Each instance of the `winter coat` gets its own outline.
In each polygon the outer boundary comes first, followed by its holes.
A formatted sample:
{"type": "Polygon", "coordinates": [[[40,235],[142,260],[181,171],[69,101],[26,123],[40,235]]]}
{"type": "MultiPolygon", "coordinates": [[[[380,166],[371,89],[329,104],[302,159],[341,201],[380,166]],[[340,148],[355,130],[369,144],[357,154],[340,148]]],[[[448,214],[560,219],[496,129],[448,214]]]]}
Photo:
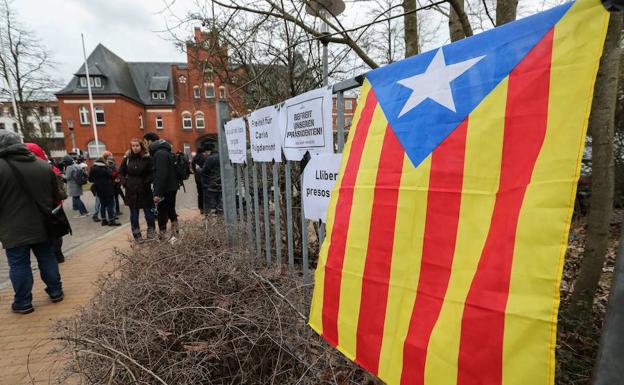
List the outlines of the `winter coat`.
{"type": "Polygon", "coordinates": [[[206,157],[201,173],[202,185],[206,191],[217,192],[221,192],[221,183],[220,168],[219,153],[214,153],[206,157]]]}
{"type": "MultiPolygon", "coordinates": [[[[38,158],[48,163],[51,168],[55,174],[57,178],[58,194],[63,200],[67,198],[67,192],[65,186],[65,182],[63,177],[60,171],[54,164],[50,162],[45,152],[38,144],[32,143],[24,143],[25,147],[38,158]]],[[[62,204],[62,201],[60,201],[56,204],[62,204]]]]}
{"type": "Polygon", "coordinates": [[[153,159],[154,169],[153,194],[158,197],[163,197],[165,193],[175,192],[178,188],[178,184],[176,174],[173,156],[171,151],[172,147],[169,143],[162,139],[160,139],[152,143],[148,148],[153,159]]]}
{"type": "Polygon", "coordinates": [[[204,164],[206,157],[203,153],[197,153],[194,157],[191,164],[191,169],[194,175],[196,182],[201,182],[201,170],[204,164]],[[199,171],[197,170],[199,167],[199,171]]]}
{"type": "Polygon", "coordinates": [[[30,196],[42,205],[45,211],[52,211],[54,203],[60,200],[57,194],[56,177],[49,165],[32,154],[23,144],[19,143],[19,138],[13,134],[0,129],[0,241],[5,249],[45,242],[49,240],[44,223],[44,217],[36,203],[31,200],[30,196]],[[25,183],[31,194],[25,193],[6,161],[11,162],[24,177],[25,183]]]}
{"type": "Polygon", "coordinates": [[[84,172],[82,167],[78,164],[74,163],[65,168],[65,178],[67,182],[67,194],[71,197],[80,196],[83,194],[83,190],[82,185],[78,184],[75,178],[78,173],[84,172]]]}
{"type": "Polygon", "coordinates": [[[95,194],[101,199],[105,198],[113,197],[115,192],[114,187],[113,181],[112,170],[104,163],[98,162],[94,162],[89,175],[89,181],[93,183],[95,194]]]}
{"type": "Polygon", "coordinates": [[[153,197],[151,189],[151,184],[153,180],[153,163],[152,159],[148,154],[140,155],[130,153],[125,157],[120,166],[119,173],[121,177],[121,182],[125,189],[125,201],[126,205],[133,209],[140,209],[151,208],[153,205],[153,197]]]}

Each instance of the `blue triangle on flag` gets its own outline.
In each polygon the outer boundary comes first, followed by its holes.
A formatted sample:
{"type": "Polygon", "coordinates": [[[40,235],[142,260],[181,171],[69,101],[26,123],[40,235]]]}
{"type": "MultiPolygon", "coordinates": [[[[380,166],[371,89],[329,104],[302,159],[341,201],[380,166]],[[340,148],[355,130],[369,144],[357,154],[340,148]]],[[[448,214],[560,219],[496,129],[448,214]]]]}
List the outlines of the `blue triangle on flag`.
{"type": "Polygon", "coordinates": [[[522,60],[529,52],[563,16],[573,3],[568,3],[549,10],[490,30],[432,51],[408,58],[372,71],[366,75],[387,119],[415,168],[441,143],[522,60]],[[430,69],[435,67],[449,70],[440,72],[430,69]],[[407,79],[426,74],[411,82],[407,79]],[[443,54],[442,63],[439,54],[443,54]]]}

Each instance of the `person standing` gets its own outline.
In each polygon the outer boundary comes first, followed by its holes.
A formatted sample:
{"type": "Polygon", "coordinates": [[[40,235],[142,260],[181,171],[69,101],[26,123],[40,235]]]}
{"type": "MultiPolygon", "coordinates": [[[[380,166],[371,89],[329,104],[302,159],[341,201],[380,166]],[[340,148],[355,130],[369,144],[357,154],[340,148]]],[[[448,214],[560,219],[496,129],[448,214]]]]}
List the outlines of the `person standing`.
{"type": "Polygon", "coordinates": [[[205,149],[202,147],[198,147],[192,161],[191,168],[194,175],[196,186],[198,198],[198,208],[200,209],[200,213],[204,215],[204,202],[203,189],[201,179],[201,170],[203,166],[205,159],[205,149]]]}
{"type": "Polygon", "coordinates": [[[219,154],[211,144],[207,149],[206,154],[207,154],[201,171],[202,183],[204,194],[204,209],[206,214],[215,215],[220,205],[221,199],[221,186],[220,165],[219,154]]]}
{"type": "Polygon", "coordinates": [[[41,278],[46,286],[45,290],[53,303],[62,301],[64,297],[58,263],[53,253],[52,242],[48,235],[43,212],[52,210],[57,202],[61,200],[55,174],[47,163],[33,155],[21,142],[17,135],[6,130],[0,130],[0,241],[5,249],[9,267],[9,275],[15,294],[11,308],[14,313],[24,314],[33,313],[32,298],[33,277],[30,261],[30,253],[33,252],[37,260],[41,278]]]}
{"type": "Polygon", "coordinates": [[[149,152],[153,159],[154,167],[153,194],[153,201],[157,205],[158,217],[158,224],[160,237],[164,238],[166,231],[168,221],[171,221],[173,237],[179,233],[177,215],[175,208],[176,204],[176,196],[179,185],[177,179],[171,144],[162,139],[155,133],[147,133],[142,137],[146,142],[149,152]]]}
{"type": "MultiPolygon", "coordinates": [[[[66,189],[65,191],[63,177],[60,171],[54,164],[50,162],[45,152],[38,144],[34,143],[24,143],[25,146],[33,155],[49,164],[50,168],[52,169],[56,176],[57,180],[57,185],[59,188],[58,194],[63,199],[54,203],[58,205],[63,205],[63,200],[67,198],[66,189]]],[[[58,263],[65,263],[65,257],[62,251],[63,239],[61,236],[61,238],[57,238],[52,241],[53,251],[58,263]]]]}
{"type": "Polygon", "coordinates": [[[119,171],[122,186],[125,188],[125,203],[130,209],[130,218],[132,233],[135,240],[139,241],[142,237],[139,222],[139,213],[142,208],[145,219],[147,223],[147,238],[152,239],[155,233],[155,220],[153,211],[154,205],[153,197],[151,189],[151,184],[153,180],[153,162],[143,142],[137,139],[133,139],[130,144],[130,148],[126,154],[120,166],[119,171]]]}
{"type": "Polygon", "coordinates": [[[120,226],[121,224],[115,220],[115,214],[114,189],[112,171],[105,162],[103,158],[99,158],[94,162],[89,175],[89,181],[93,183],[93,187],[96,194],[100,201],[101,208],[100,213],[102,218],[101,222],[102,226],[120,226]]]}
{"type": "Polygon", "coordinates": [[[88,212],[84,204],[81,199],[83,192],[83,186],[87,181],[87,176],[83,168],[78,164],[76,164],[71,156],[67,155],[63,158],[63,162],[66,166],[65,173],[65,178],[67,182],[67,189],[68,196],[72,197],[73,210],[80,212],[75,218],[79,218],[88,216],[88,212]]]}

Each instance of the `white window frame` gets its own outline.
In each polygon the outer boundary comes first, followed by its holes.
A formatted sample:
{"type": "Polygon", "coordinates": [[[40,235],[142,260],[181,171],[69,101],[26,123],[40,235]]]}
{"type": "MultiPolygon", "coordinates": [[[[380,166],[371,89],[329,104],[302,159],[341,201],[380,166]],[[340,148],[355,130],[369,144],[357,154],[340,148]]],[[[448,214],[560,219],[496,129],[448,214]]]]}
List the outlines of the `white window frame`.
{"type": "Polygon", "coordinates": [[[190,157],[191,151],[191,145],[188,143],[183,143],[183,151],[186,155],[190,157]]]}
{"type": "Polygon", "coordinates": [[[106,151],[106,147],[105,143],[100,140],[98,140],[98,145],[96,148],[95,141],[93,140],[87,144],[87,150],[89,158],[93,159],[98,157],[101,156],[104,151],[106,151]],[[95,151],[99,148],[99,153],[95,151]]]}
{"type": "Polygon", "coordinates": [[[188,112],[183,112],[182,115],[182,128],[185,130],[192,130],[192,120],[193,122],[192,115],[188,112]]]}
{"type": "Polygon", "coordinates": [[[200,91],[200,87],[198,86],[194,86],[193,89],[194,95],[194,99],[200,99],[201,94],[200,91]]]}
{"type": "Polygon", "coordinates": [[[206,99],[210,99],[215,98],[215,94],[214,83],[205,83],[204,88],[205,88],[204,93],[204,95],[206,99]],[[210,89],[212,91],[211,95],[208,94],[208,90],[210,89]]]}
{"type": "Polygon", "coordinates": [[[352,122],[353,117],[351,116],[346,116],[345,119],[344,126],[347,127],[345,126],[349,126],[353,123],[352,122]]]}
{"type": "Polygon", "coordinates": [[[164,100],[166,99],[166,92],[162,92],[162,91],[158,93],[159,99],[164,100]]]}
{"type": "Polygon", "coordinates": [[[158,92],[152,91],[151,93],[151,97],[153,100],[157,100],[159,95],[158,96],[158,92]]]}
{"type": "Polygon", "coordinates": [[[95,121],[97,125],[104,125],[105,123],[105,112],[103,107],[99,106],[95,106],[94,109],[95,121]],[[99,119],[100,115],[99,117],[100,113],[101,115],[102,120],[99,119]]]}
{"type": "Polygon", "coordinates": [[[139,122],[139,127],[140,129],[144,129],[144,125],[143,114],[140,113],[138,116],[139,122]]]}
{"type": "Polygon", "coordinates": [[[195,114],[195,122],[196,128],[197,130],[201,130],[205,129],[205,120],[204,113],[200,111],[195,114]]]}
{"type": "Polygon", "coordinates": [[[155,120],[156,128],[157,129],[161,130],[164,129],[164,124],[163,117],[159,115],[160,116],[156,116],[155,120]]]}
{"type": "Polygon", "coordinates": [[[219,89],[219,98],[221,99],[225,99],[226,97],[226,90],[224,86],[220,86],[219,89]]]}
{"type": "Polygon", "coordinates": [[[87,108],[88,107],[83,106],[79,107],[79,112],[80,124],[83,125],[88,125],[90,122],[89,109],[87,108]]]}
{"type": "Polygon", "coordinates": [[[352,110],[353,108],[353,101],[351,100],[345,100],[345,109],[348,110],[352,110]]]}
{"type": "Polygon", "coordinates": [[[99,87],[98,88],[102,87],[101,78],[99,77],[94,77],[94,83],[95,87],[99,87]]]}
{"type": "Polygon", "coordinates": [[[62,123],[58,121],[56,122],[54,122],[54,128],[56,133],[63,133],[63,130],[62,123]]]}
{"type": "Polygon", "coordinates": [[[80,87],[85,88],[87,88],[87,82],[86,77],[80,77],[79,79],[80,83],[80,87]]]}

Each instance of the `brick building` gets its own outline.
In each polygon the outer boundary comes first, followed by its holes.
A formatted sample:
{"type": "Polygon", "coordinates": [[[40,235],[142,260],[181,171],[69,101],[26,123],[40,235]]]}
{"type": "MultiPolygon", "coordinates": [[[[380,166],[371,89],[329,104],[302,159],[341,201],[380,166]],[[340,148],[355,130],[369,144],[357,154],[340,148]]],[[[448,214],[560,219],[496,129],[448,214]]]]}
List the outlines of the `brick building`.
{"type": "MultiPolygon", "coordinates": [[[[99,154],[108,149],[117,157],[121,157],[129,147],[131,138],[140,138],[147,132],[156,132],[173,145],[175,151],[191,152],[204,141],[216,140],[216,101],[226,99],[233,106],[239,105],[238,99],[230,98],[228,86],[221,84],[213,63],[223,62],[227,54],[227,47],[221,44],[215,35],[194,28],[194,41],[187,44],[187,63],[163,62],[127,62],[99,43],[87,60],[94,103],[95,119],[100,145],[99,154]]],[[[67,86],[56,94],[63,125],[67,133],[65,142],[67,149],[78,148],[86,152],[91,159],[97,154],[91,120],[85,68],[83,64],[67,86]]]]}

